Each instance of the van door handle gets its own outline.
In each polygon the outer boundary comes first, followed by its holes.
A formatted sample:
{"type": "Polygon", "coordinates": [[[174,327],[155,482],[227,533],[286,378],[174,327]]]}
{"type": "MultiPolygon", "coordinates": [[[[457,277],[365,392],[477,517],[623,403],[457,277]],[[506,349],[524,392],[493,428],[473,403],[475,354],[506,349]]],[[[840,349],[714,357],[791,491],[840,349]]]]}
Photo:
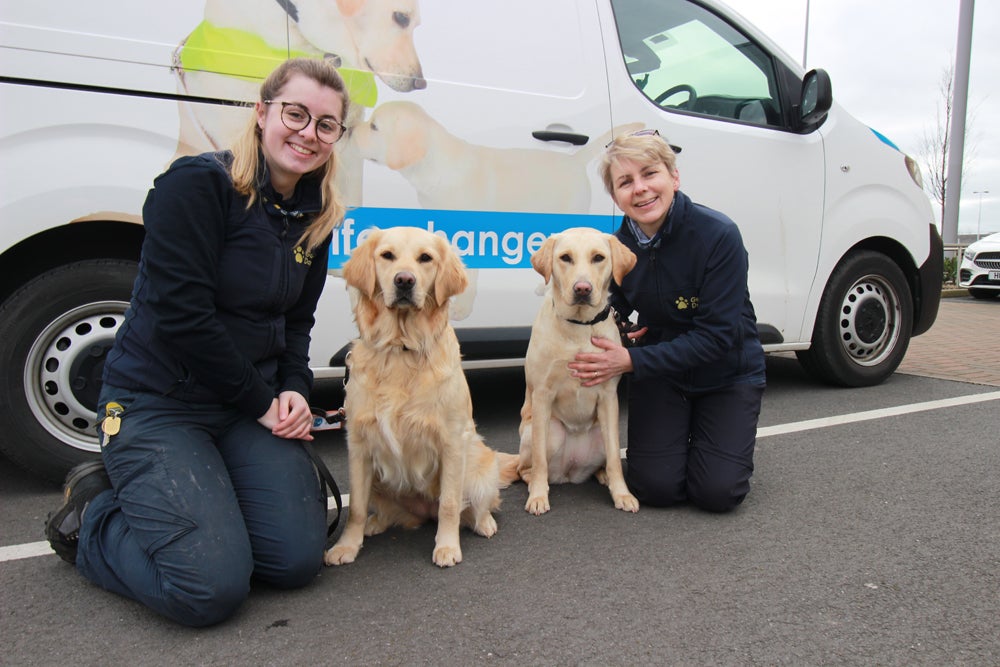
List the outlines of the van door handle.
{"type": "Polygon", "coordinates": [[[587,135],[565,132],[542,130],[544,131],[533,131],[532,134],[533,137],[542,141],[560,141],[569,143],[573,145],[580,146],[585,144],[590,140],[587,135]]]}

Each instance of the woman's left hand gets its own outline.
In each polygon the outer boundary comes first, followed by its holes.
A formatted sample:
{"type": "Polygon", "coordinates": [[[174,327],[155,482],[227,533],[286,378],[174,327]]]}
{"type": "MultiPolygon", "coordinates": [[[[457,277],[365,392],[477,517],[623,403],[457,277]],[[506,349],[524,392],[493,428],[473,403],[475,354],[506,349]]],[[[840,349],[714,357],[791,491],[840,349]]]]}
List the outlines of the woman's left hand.
{"type": "Polygon", "coordinates": [[[603,351],[599,352],[581,352],[576,355],[574,361],[567,364],[573,376],[580,378],[583,386],[588,387],[595,386],[607,380],[632,371],[633,368],[629,351],[617,340],[612,340],[600,337],[591,337],[592,343],[603,351]]]}
{"type": "Polygon", "coordinates": [[[278,408],[278,422],[272,429],[272,433],[279,437],[289,439],[313,440],[311,429],[313,418],[308,402],[300,393],[293,391],[284,391],[277,396],[278,408]]]}

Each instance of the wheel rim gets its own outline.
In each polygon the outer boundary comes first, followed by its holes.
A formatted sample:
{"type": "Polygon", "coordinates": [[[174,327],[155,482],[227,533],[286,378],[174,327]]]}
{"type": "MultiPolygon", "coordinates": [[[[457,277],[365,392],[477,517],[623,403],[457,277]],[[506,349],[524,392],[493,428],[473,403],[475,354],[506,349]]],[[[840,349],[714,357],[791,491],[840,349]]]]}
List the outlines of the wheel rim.
{"type": "Polygon", "coordinates": [[[841,318],[839,324],[841,344],[848,357],[861,366],[876,366],[894,351],[899,340],[899,324],[901,320],[901,305],[899,296],[890,283],[879,276],[869,275],[857,280],[845,294],[841,308],[841,318]]]}
{"type": "Polygon", "coordinates": [[[39,335],[29,351],[25,366],[24,385],[28,405],[39,424],[54,437],[78,449],[94,453],[100,450],[96,429],[96,410],[102,370],[107,354],[114,342],[115,333],[123,321],[128,302],[102,300],[72,309],[52,321],[39,335]]]}

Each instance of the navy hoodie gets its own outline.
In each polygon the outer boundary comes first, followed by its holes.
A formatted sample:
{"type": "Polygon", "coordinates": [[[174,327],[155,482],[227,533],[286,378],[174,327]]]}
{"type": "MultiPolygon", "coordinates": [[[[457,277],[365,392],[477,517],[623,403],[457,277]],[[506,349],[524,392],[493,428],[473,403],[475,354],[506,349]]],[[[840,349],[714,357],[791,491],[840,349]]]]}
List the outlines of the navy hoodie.
{"type": "Polygon", "coordinates": [[[765,383],[765,361],[747,285],[748,257],[738,228],[727,216],[694,202],[678,190],[664,224],[648,246],[642,248],[626,216],[615,235],[638,256],[636,267],[623,278],[622,286],[612,286],[612,305],[624,317],[638,311],[638,324],[650,328],[637,347],[630,349],[634,377],[638,380],[661,375],[686,392],[710,391],[741,382],[765,383]]]}
{"type": "Polygon", "coordinates": [[[319,178],[302,177],[288,202],[272,189],[265,165],[259,177],[258,199],[248,210],[246,197],[235,191],[227,167],[233,157],[228,151],[181,158],[155,180],[143,208],[145,239],[130,305],[104,369],[103,381],[117,387],[174,396],[184,401],[232,404],[256,419],[264,414],[279,391],[295,390],[308,398],[313,381],[307,357],[315,309],[327,275],[329,239],[308,254],[297,241],[322,205],[319,178]]]}

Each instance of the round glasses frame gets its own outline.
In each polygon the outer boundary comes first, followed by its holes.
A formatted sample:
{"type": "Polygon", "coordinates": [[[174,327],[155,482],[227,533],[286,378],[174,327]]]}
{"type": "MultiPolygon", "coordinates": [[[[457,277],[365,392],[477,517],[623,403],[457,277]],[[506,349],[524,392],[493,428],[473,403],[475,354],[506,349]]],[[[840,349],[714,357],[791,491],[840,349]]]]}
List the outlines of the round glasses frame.
{"type": "Polygon", "coordinates": [[[347,128],[342,122],[331,116],[313,117],[305,107],[299,103],[273,100],[262,100],[264,105],[281,104],[280,119],[285,127],[293,131],[302,131],[315,121],[317,139],[324,143],[335,144],[345,133],[347,128]]]}

